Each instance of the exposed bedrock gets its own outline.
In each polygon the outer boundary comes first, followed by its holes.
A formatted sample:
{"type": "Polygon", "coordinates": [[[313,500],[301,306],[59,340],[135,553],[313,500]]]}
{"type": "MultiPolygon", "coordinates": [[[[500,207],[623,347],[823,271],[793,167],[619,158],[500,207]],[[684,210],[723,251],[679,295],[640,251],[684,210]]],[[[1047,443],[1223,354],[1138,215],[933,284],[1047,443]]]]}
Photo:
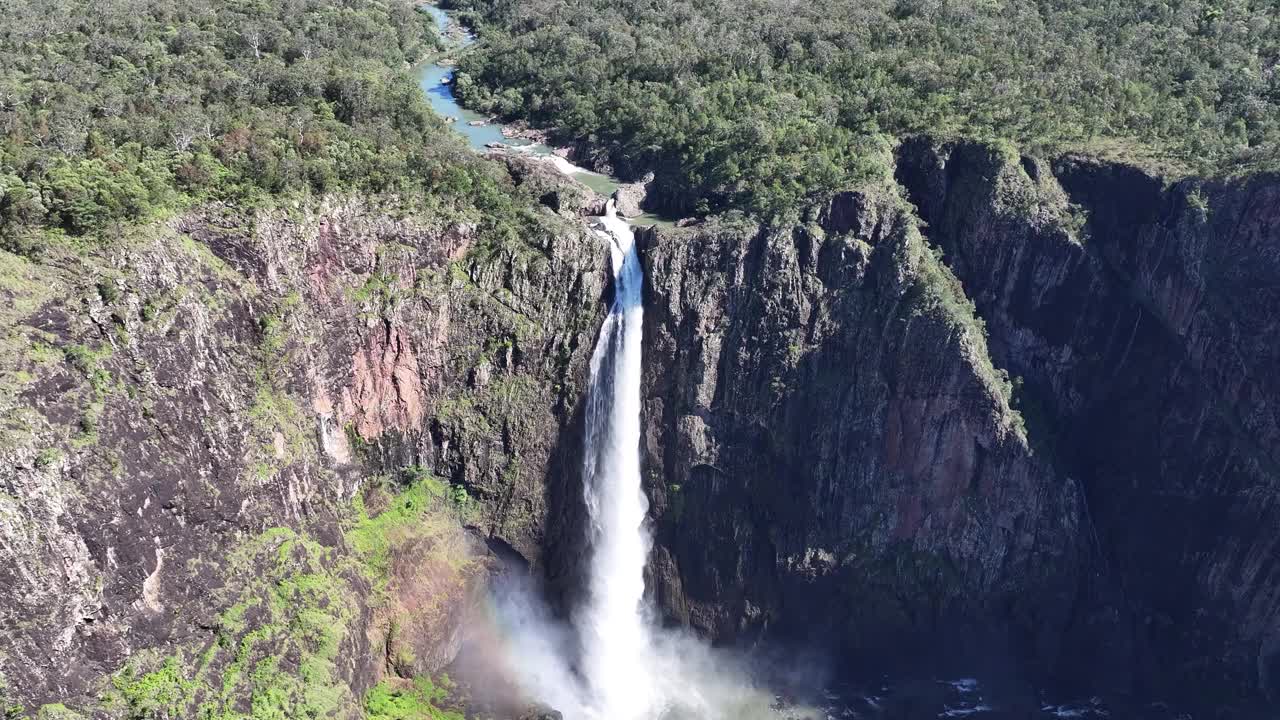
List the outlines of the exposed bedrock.
{"type": "Polygon", "coordinates": [[[1021,380],[1020,404],[1034,442],[1085,490],[1090,564],[1070,626],[1067,663],[1102,685],[1149,695],[1245,698],[1261,691],[1276,700],[1280,685],[1276,638],[1280,628],[1279,515],[1276,504],[1280,442],[1280,182],[1272,175],[1234,182],[1185,181],[1170,185],[1133,167],[1068,156],[1050,162],[1009,156],[978,145],[938,145],[917,139],[900,152],[899,179],[987,324],[993,360],[1021,380]]]}
{"type": "Polygon", "coordinates": [[[810,222],[780,231],[712,223],[680,237],[646,233],[646,457],[659,541],[652,564],[657,596],[670,616],[725,641],[745,641],[765,633],[817,645],[847,658],[874,659],[882,668],[932,657],[963,668],[1035,657],[1047,669],[1059,654],[1081,570],[1079,486],[1029,447],[1021,419],[1009,408],[1010,384],[989,360],[982,330],[954,277],[930,251],[900,200],[873,194],[841,193],[810,222]]]}

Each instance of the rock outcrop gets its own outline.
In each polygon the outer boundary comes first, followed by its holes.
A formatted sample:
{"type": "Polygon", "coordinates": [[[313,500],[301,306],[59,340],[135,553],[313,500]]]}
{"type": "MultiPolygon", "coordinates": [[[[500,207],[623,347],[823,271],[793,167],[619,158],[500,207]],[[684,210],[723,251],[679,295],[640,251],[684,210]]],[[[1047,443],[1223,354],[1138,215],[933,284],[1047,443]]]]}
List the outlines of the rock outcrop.
{"type": "Polygon", "coordinates": [[[647,207],[647,197],[655,181],[654,174],[650,172],[638,181],[621,185],[615,190],[613,197],[616,203],[617,212],[624,217],[632,218],[642,215],[647,207]]]}
{"type": "Polygon", "coordinates": [[[1021,380],[1030,432],[1085,489],[1093,560],[1072,624],[1076,665],[1098,683],[1165,697],[1192,695],[1241,700],[1264,692],[1280,702],[1280,537],[1276,496],[1280,483],[1280,186],[1280,178],[1265,176],[1230,182],[1184,181],[1171,185],[1134,167],[1069,156],[1050,162],[1005,155],[977,145],[940,145],[921,140],[903,146],[898,176],[990,329],[993,358],[1021,380]]]}
{"type": "Polygon", "coordinates": [[[492,155],[505,163],[516,185],[537,198],[539,202],[556,212],[569,217],[580,216],[598,216],[604,213],[606,199],[580,182],[566,179],[563,174],[547,161],[534,157],[529,157],[509,152],[499,152],[492,155]]]}
{"type": "Polygon", "coordinates": [[[1080,571],[1080,488],[1029,446],[1021,419],[1009,406],[1010,382],[988,357],[983,331],[957,282],[923,241],[909,213],[892,197],[849,192],[838,196],[814,220],[781,230],[710,223],[690,233],[643,235],[646,276],[645,458],[657,517],[656,594],[670,616],[725,641],[750,639],[764,633],[813,643],[846,657],[874,659],[884,668],[932,657],[970,666],[1028,657],[1052,659],[1061,645],[1080,571]]]}

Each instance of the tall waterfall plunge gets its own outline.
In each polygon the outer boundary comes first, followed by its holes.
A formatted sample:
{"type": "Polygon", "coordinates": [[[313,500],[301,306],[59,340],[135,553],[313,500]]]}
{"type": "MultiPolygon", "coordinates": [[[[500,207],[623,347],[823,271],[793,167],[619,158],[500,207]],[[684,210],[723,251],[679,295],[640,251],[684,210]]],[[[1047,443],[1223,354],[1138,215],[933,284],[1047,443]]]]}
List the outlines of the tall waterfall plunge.
{"type": "Polygon", "coordinates": [[[643,276],[629,223],[617,217],[611,200],[602,219],[602,236],[610,242],[615,282],[615,297],[594,349],[586,414],[583,478],[591,531],[590,576],[587,599],[577,619],[583,649],[582,672],[597,715],[614,720],[646,716],[654,697],[648,662],[650,639],[642,608],[644,589],[643,570],[651,544],[644,525],[648,505],[642,489],[639,458],[641,353],[643,311],[641,287],[643,276]]]}
{"type": "Polygon", "coordinates": [[[614,276],[614,299],[593,351],[585,417],[583,464],[584,496],[590,522],[588,579],[583,600],[568,626],[552,618],[533,591],[520,586],[495,596],[500,632],[506,639],[506,655],[497,664],[511,669],[525,700],[542,703],[562,712],[565,720],[775,720],[772,695],[755,687],[737,655],[715,650],[690,634],[654,626],[644,602],[644,570],[651,544],[645,525],[648,506],[642,487],[640,468],[640,402],[643,275],[630,224],[616,215],[611,200],[603,217],[596,218],[598,234],[610,244],[614,276]]]}

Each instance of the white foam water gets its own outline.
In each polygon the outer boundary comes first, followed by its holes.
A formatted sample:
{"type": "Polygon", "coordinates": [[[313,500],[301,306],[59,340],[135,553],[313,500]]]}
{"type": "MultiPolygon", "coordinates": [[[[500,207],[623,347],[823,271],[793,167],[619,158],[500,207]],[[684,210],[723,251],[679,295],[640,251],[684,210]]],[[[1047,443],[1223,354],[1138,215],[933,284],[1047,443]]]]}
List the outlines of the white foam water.
{"type": "Polygon", "coordinates": [[[652,646],[642,607],[644,592],[643,570],[651,544],[645,525],[648,504],[640,483],[640,416],[641,342],[643,318],[641,287],[643,277],[631,227],[616,215],[612,199],[600,221],[600,235],[610,243],[614,275],[614,299],[593,353],[586,411],[583,475],[585,499],[590,521],[590,576],[587,596],[575,619],[582,643],[582,673],[590,694],[590,705],[599,717],[620,720],[648,716],[654,699],[653,679],[646,661],[652,646]]]}

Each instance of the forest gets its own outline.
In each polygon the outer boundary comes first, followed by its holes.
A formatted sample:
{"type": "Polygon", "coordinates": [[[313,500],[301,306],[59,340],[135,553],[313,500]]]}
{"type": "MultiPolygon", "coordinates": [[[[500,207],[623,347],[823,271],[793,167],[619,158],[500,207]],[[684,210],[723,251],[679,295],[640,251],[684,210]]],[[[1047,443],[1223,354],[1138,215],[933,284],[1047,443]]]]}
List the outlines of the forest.
{"type": "Polygon", "coordinates": [[[0,244],[29,252],[36,237],[97,235],[198,202],[221,201],[245,208],[262,199],[294,193],[350,192],[429,196],[437,203],[490,204],[494,219],[507,201],[495,184],[493,170],[475,158],[430,111],[408,68],[440,45],[431,17],[400,0],[283,0],[167,0],[56,1],[9,4],[0,31],[0,244]]]}
{"type": "MultiPolygon", "coordinates": [[[[842,0],[823,4],[778,0],[662,0],[622,4],[591,0],[449,0],[481,32],[483,43],[462,58],[457,90],[469,106],[557,129],[557,140],[584,142],[603,152],[623,175],[657,170],[669,195],[687,198],[683,211],[705,213],[732,207],[767,212],[794,207],[802,198],[854,183],[887,179],[892,142],[910,132],[1010,143],[1028,152],[1110,151],[1176,171],[1214,174],[1274,166],[1280,126],[1280,28],[1274,3],[1251,0],[1038,1],[842,0]]],[[[37,227],[81,235],[199,200],[249,201],[255,197],[292,192],[400,192],[445,187],[469,193],[477,170],[425,105],[407,67],[440,46],[430,18],[403,1],[378,0],[103,1],[90,4],[56,0],[12,6],[0,33],[0,218],[10,247],[18,230],[37,227]]]]}
{"type": "Polygon", "coordinates": [[[568,139],[587,138],[620,168],[655,169],[701,212],[726,207],[776,211],[818,191],[885,177],[892,139],[914,133],[1011,143],[1026,152],[1106,151],[1173,172],[1224,173],[1273,166],[1280,129],[1280,10],[1268,0],[835,0],[818,4],[791,0],[649,0],[627,4],[597,0],[452,0],[482,32],[484,46],[464,59],[458,86],[469,104],[508,116],[529,116],[568,139]]]}

